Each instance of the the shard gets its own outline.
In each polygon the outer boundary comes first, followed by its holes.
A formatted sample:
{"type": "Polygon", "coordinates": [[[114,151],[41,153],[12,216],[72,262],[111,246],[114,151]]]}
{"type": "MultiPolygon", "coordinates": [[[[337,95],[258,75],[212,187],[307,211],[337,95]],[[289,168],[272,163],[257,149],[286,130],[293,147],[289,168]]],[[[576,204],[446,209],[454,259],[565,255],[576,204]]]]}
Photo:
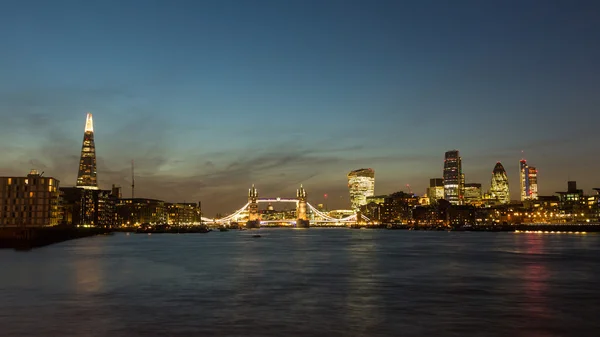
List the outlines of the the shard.
{"type": "Polygon", "coordinates": [[[506,204],[510,203],[510,198],[508,178],[505,170],[503,165],[498,161],[494,168],[492,176],[491,183],[490,193],[492,197],[498,202],[502,204],[506,204]]]}
{"type": "Polygon", "coordinates": [[[93,123],[92,114],[88,113],[87,115],[83,141],[80,160],[76,186],[81,188],[90,189],[98,189],[96,166],[96,159],[94,139],[93,123]]]}

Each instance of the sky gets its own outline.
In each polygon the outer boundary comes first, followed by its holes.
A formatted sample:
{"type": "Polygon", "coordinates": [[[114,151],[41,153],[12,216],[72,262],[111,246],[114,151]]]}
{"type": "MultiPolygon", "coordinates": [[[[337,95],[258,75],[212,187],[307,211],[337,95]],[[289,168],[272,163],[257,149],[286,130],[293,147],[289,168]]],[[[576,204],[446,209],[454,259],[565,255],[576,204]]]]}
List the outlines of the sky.
{"type": "Polygon", "coordinates": [[[245,204],[249,187],[255,183],[261,197],[293,196],[302,183],[313,206],[326,200],[329,208],[349,208],[346,173],[356,168],[371,167],[376,173],[376,195],[403,190],[423,194],[431,178],[442,177],[444,151],[460,149],[467,182],[480,182],[487,191],[495,163],[501,160],[508,173],[512,199],[518,199],[518,161],[524,157],[537,168],[541,196],[565,190],[569,179],[588,192],[600,186],[598,140],[600,93],[600,4],[596,1],[471,1],[237,0],[191,1],[127,0],[84,1],[5,0],[0,15],[0,175],[24,175],[34,168],[60,180],[62,186],[74,186],[87,112],[93,113],[100,188],[122,185],[124,198],[131,196],[131,159],[135,160],[136,196],[179,202],[202,202],[205,215],[234,211],[245,204]]]}

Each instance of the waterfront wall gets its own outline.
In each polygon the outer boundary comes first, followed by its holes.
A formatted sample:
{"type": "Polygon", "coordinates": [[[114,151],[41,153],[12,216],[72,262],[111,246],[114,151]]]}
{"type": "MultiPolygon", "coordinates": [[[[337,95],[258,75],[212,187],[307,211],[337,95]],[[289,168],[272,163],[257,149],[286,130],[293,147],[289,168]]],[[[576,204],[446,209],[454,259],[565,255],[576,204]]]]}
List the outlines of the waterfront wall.
{"type": "Polygon", "coordinates": [[[53,227],[25,228],[0,228],[0,248],[24,249],[25,250],[43,246],[68,240],[110,233],[109,229],[99,228],[82,228],[55,226],[53,227]]]}

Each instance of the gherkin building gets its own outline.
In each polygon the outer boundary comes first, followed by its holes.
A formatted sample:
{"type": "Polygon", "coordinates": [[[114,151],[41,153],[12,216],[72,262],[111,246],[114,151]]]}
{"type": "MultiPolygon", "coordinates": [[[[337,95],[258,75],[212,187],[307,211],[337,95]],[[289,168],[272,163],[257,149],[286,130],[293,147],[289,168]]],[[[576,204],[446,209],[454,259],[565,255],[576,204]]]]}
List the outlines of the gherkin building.
{"type": "Polygon", "coordinates": [[[490,193],[492,197],[502,204],[506,204],[510,202],[510,198],[508,178],[505,170],[503,165],[498,161],[494,168],[492,176],[491,183],[490,193]]]}

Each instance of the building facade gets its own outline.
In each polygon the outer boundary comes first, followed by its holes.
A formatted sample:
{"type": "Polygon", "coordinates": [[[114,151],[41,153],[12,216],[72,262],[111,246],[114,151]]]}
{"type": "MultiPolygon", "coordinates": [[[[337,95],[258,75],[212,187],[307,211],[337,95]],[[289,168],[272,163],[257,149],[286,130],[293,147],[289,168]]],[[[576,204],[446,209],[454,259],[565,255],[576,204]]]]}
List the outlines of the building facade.
{"type": "Polygon", "coordinates": [[[51,177],[45,177],[33,169],[26,177],[0,177],[0,227],[41,227],[54,226],[60,224],[59,199],[59,181],[51,177]]]}
{"type": "Polygon", "coordinates": [[[429,204],[433,204],[437,203],[439,199],[444,199],[444,179],[442,178],[433,178],[431,179],[430,180],[430,184],[427,190],[427,195],[429,199],[429,204]]]}
{"type": "Polygon", "coordinates": [[[458,205],[462,204],[464,187],[463,188],[464,176],[462,172],[462,164],[460,154],[458,150],[452,150],[445,153],[443,177],[444,181],[444,198],[452,204],[454,205],[458,205]]]}
{"type": "Polygon", "coordinates": [[[92,189],[98,189],[96,166],[96,158],[94,138],[94,134],[92,114],[88,113],[87,115],[85,128],[78,173],[76,186],[81,188],[92,189]]]}
{"type": "Polygon", "coordinates": [[[492,199],[496,202],[500,204],[506,204],[510,203],[510,198],[508,178],[505,170],[503,165],[498,161],[494,168],[492,175],[490,192],[492,199]]]}
{"type": "Polygon", "coordinates": [[[529,166],[527,172],[529,187],[527,191],[528,194],[530,199],[534,200],[538,198],[538,184],[537,175],[538,171],[535,167],[529,166]]]}
{"type": "Polygon", "coordinates": [[[464,186],[464,203],[470,205],[478,205],[482,203],[482,185],[479,183],[466,183],[464,186]]]}
{"type": "Polygon", "coordinates": [[[534,200],[538,198],[537,172],[536,168],[528,165],[525,159],[523,159],[519,162],[520,172],[520,193],[521,201],[530,200],[534,200]]]}
{"type": "Polygon", "coordinates": [[[118,193],[116,196],[113,190],[100,190],[88,189],[77,187],[68,187],[64,188],[60,188],[61,196],[62,224],[79,227],[94,227],[111,228],[117,226],[116,205],[118,202],[118,193]]]}
{"type": "Polygon", "coordinates": [[[120,199],[117,205],[117,222],[122,226],[139,226],[143,224],[166,224],[168,219],[168,215],[166,211],[165,202],[161,200],[138,198],[120,199]]]}
{"type": "Polygon", "coordinates": [[[395,223],[400,222],[405,223],[412,219],[412,212],[413,208],[419,205],[419,197],[416,196],[410,193],[400,192],[396,192],[386,197],[380,211],[380,218],[383,223],[395,223]]]}
{"type": "Polygon", "coordinates": [[[356,211],[360,210],[360,207],[367,204],[367,197],[374,196],[375,178],[374,169],[368,168],[366,169],[361,169],[352,171],[347,175],[348,181],[348,185],[350,196],[351,208],[356,211]]]}
{"type": "Polygon", "coordinates": [[[190,225],[195,224],[200,222],[200,209],[199,204],[191,203],[165,203],[165,207],[168,214],[168,218],[167,222],[171,225],[190,225]]]}

